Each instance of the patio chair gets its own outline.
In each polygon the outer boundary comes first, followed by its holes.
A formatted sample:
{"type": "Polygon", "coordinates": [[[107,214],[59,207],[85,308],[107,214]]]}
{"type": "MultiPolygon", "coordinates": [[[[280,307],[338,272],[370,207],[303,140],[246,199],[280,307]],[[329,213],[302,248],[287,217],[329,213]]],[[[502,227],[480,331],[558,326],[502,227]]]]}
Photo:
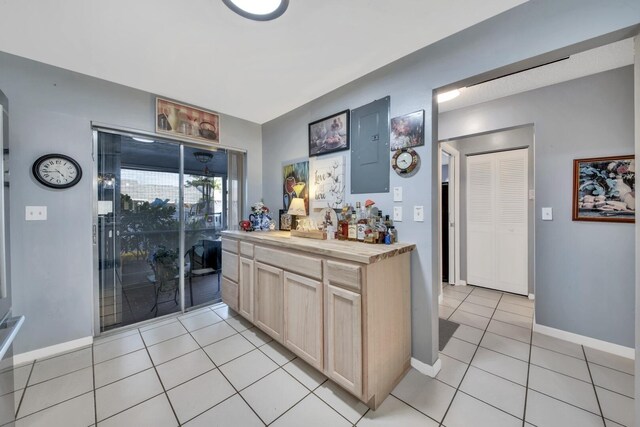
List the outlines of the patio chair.
{"type": "Polygon", "coordinates": [[[173,293],[173,300],[176,305],[178,304],[179,282],[179,269],[175,262],[149,262],[153,271],[153,275],[147,276],[147,279],[154,284],[155,290],[155,303],[150,311],[154,312],[154,317],[156,317],[158,313],[158,308],[159,304],[171,302],[171,300],[163,301],[159,301],[160,295],[173,293]]]}
{"type": "Polygon", "coordinates": [[[201,277],[213,274],[217,274],[217,289],[220,290],[220,275],[222,262],[221,259],[221,241],[200,240],[193,246],[188,251],[190,269],[188,273],[189,281],[191,306],[193,306],[193,292],[192,281],[193,277],[201,277]]]}

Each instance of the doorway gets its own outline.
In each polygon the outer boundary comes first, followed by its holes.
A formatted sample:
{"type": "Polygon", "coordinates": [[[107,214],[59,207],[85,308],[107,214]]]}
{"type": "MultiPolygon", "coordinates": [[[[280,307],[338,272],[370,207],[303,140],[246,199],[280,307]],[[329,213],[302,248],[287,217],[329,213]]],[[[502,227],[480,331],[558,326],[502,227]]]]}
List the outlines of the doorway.
{"type": "MultiPolygon", "coordinates": [[[[228,204],[228,169],[230,155],[223,149],[188,145],[180,142],[139,135],[95,131],[96,148],[97,213],[94,233],[97,246],[97,305],[96,334],[103,332],[220,301],[221,251],[220,232],[227,228],[230,208],[233,217],[238,216],[237,194],[228,204]]],[[[239,187],[235,178],[233,188],[239,187]]]]}

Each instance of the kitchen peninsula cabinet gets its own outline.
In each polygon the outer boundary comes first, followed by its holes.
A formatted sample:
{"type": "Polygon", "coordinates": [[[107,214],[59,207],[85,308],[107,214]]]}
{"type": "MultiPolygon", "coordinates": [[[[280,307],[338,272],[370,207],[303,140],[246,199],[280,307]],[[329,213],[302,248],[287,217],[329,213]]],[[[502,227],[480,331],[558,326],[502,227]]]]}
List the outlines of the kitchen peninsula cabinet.
{"type": "Polygon", "coordinates": [[[322,241],[293,237],[287,232],[258,232],[224,231],[222,238],[222,299],[227,305],[319,371],[372,408],[377,408],[409,369],[411,354],[410,292],[410,252],[416,248],[413,244],[378,245],[331,240],[322,241]]]}

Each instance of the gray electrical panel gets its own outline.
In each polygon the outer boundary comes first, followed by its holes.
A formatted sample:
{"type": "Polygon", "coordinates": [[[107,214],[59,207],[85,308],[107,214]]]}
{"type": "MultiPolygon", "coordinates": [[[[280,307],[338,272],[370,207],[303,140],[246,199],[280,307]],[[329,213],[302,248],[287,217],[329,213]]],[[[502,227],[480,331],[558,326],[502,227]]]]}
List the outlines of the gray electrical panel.
{"type": "Polygon", "coordinates": [[[351,193],[356,194],[389,192],[390,180],[389,115],[390,97],[388,96],[351,111],[351,193]]]}

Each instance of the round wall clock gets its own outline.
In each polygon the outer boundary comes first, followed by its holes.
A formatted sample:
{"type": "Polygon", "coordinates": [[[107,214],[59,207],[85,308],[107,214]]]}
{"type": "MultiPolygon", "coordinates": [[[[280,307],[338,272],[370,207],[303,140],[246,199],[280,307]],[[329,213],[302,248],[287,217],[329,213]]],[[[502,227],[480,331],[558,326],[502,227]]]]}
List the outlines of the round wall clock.
{"type": "Polygon", "coordinates": [[[417,152],[410,148],[403,148],[396,151],[392,158],[392,166],[397,174],[403,177],[409,177],[414,175],[418,171],[420,164],[420,158],[417,152]]]}
{"type": "Polygon", "coordinates": [[[60,154],[47,154],[39,158],[33,163],[32,170],[33,175],[39,182],[48,187],[58,189],[62,189],[71,187],[77,184],[80,180],[82,176],[82,170],[78,162],[68,156],[60,154]]]}

